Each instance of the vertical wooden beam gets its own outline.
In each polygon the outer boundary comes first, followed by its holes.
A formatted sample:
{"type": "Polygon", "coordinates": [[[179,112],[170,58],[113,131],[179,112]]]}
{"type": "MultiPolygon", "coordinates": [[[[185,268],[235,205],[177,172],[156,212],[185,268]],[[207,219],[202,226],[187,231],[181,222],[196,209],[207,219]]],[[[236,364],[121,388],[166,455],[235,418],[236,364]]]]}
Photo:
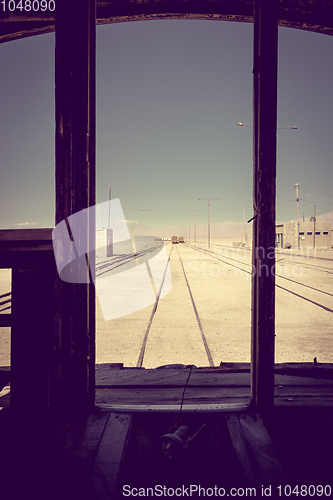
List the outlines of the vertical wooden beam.
{"type": "MultiPolygon", "coordinates": [[[[56,224],[81,210],[95,206],[95,99],[96,29],[95,0],[61,0],[57,3],[55,29],[56,46],[55,55],[56,153],[56,224]]],[[[53,408],[74,411],[81,411],[94,405],[95,365],[95,293],[91,273],[94,269],[94,260],[95,222],[93,214],[87,217],[86,222],[76,229],[75,245],[85,245],[90,261],[90,271],[86,259],[80,259],[81,275],[86,275],[86,283],[66,283],[57,278],[56,289],[56,300],[54,360],[54,376],[52,381],[51,404],[53,408]]]]}
{"type": "Polygon", "coordinates": [[[44,411],[48,409],[49,399],[49,374],[52,357],[52,334],[54,322],[54,278],[56,274],[54,259],[51,254],[46,257],[40,256],[37,264],[37,259],[29,266],[15,266],[12,270],[12,314],[11,337],[11,407],[16,413],[21,415],[22,410],[44,411]]]}
{"type": "Polygon", "coordinates": [[[278,0],[254,0],[254,67],[253,71],[254,91],[254,120],[253,124],[254,134],[254,166],[253,199],[254,210],[252,262],[253,266],[252,291],[252,403],[258,412],[266,412],[273,408],[274,402],[274,355],[275,333],[275,206],[276,188],[276,149],[277,101],[278,4],[278,0]]]}

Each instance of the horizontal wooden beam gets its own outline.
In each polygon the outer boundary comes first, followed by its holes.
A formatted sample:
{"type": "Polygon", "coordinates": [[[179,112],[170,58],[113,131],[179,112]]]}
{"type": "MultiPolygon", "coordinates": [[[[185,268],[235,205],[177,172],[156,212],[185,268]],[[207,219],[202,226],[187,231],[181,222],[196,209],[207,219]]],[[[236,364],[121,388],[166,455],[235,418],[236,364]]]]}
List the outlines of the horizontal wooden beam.
{"type": "MultiPolygon", "coordinates": [[[[96,5],[96,24],[102,24],[159,19],[174,19],[217,20],[237,22],[253,22],[253,2],[248,0],[219,0],[209,1],[171,0],[165,1],[147,0],[143,2],[139,0],[97,0],[96,5]]],[[[279,5],[279,26],[289,27],[326,34],[333,35],[333,5],[325,0],[303,2],[301,6],[298,0],[280,0],[279,5]]],[[[0,43],[36,35],[55,31],[55,22],[54,13],[49,11],[44,12],[38,11],[25,12],[23,16],[19,9],[17,12],[1,11],[0,24],[0,43]]]]}
{"type": "Polygon", "coordinates": [[[52,228],[40,228],[36,229],[0,229],[0,251],[4,242],[24,242],[52,241],[52,228]]]}
{"type": "Polygon", "coordinates": [[[52,238],[52,229],[45,228],[39,229],[0,230],[0,268],[4,268],[25,267],[30,266],[42,261],[54,261],[52,238]]]}

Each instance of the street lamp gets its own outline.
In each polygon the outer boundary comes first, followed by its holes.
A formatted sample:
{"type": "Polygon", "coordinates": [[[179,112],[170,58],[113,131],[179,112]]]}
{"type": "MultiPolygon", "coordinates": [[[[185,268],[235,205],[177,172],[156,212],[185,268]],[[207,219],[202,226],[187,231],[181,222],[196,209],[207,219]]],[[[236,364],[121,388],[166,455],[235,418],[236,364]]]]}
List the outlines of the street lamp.
{"type": "MultiPolygon", "coordinates": [[[[290,127],[277,127],[277,129],[298,129],[298,127],[296,126],[290,126],[292,127],[288,126],[290,127]]],[[[248,124],[244,124],[240,122],[236,125],[248,127],[253,127],[253,125],[248,124]]]]}
{"type": "MultiPolygon", "coordinates": [[[[298,189],[299,185],[296,183],[294,187],[296,187],[297,208],[297,244],[298,248],[300,248],[299,231],[299,207],[298,203],[299,203],[298,193],[298,189]]],[[[295,126],[287,127],[275,127],[278,129],[299,129],[297,128],[299,127],[295,126]]],[[[249,127],[253,127],[253,125],[248,124],[244,124],[240,122],[238,122],[238,125],[241,126],[249,127]]]]}

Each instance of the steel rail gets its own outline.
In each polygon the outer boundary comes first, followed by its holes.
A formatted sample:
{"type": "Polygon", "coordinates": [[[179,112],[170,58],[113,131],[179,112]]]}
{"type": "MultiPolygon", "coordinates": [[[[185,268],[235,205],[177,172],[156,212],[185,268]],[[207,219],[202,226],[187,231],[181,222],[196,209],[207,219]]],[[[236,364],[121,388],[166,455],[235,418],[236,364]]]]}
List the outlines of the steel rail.
{"type": "MultiPolygon", "coordinates": [[[[321,308],[329,312],[333,312],[333,310],[324,305],[310,299],[306,297],[281,286],[277,284],[275,284],[276,287],[286,291],[321,308]]],[[[206,253],[212,257],[233,267],[237,268],[246,273],[252,275],[252,272],[246,270],[229,262],[222,260],[212,253],[214,252],[204,249],[199,248],[201,247],[193,247],[206,253]]],[[[295,283],[306,288],[313,289],[319,292],[327,294],[333,296],[330,293],[316,289],[307,285],[300,283],[295,281],[295,283]]],[[[291,281],[290,279],[280,275],[276,275],[276,277],[287,279],[291,281]]],[[[230,257],[225,258],[239,262],[237,260],[230,257]]],[[[253,265],[244,263],[243,265],[249,267],[253,265]]]]}

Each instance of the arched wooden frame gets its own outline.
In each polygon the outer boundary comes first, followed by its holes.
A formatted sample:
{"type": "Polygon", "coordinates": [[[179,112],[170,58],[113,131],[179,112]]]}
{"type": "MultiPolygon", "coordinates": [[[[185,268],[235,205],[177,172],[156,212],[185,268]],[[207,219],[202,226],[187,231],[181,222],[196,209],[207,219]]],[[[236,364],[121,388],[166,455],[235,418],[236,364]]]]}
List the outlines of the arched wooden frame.
{"type": "MultiPolygon", "coordinates": [[[[143,20],[174,19],[221,20],[235,22],[254,22],[254,0],[144,0],[96,0],[96,25],[143,20]]],[[[288,27],[332,35],[333,31],[333,6],[331,0],[302,0],[278,0],[278,26],[288,27]]],[[[1,6],[0,15],[0,43],[29,36],[55,31],[55,12],[45,11],[32,12],[4,11],[1,6]]],[[[78,20],[84,4],[80,2],[61,0],[54,0],[58,10],[62,2],[66,5],[68,15],[72,4],[75,11],[73,17],[78,20]]]]}

